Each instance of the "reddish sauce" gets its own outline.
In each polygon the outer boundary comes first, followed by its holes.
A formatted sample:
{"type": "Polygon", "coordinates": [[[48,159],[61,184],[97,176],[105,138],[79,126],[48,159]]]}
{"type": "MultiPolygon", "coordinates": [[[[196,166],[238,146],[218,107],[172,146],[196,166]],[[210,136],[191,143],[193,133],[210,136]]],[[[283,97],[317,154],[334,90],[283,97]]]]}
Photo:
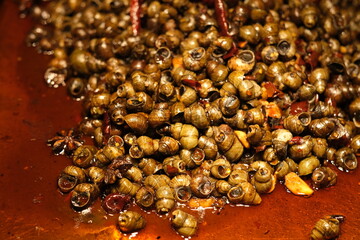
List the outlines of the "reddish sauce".
{"type": "MultiPolygon", "coordinates": [[[[66,165],[70,164],[70,160],[62,156],[54,156],[50,148],[46,146],[46,140],[54,136],[57,131],[75,126],[81,119],[81,102],[77,102],[67,97],[65,88],[51,89],[46,86],[42,77],[49,57],[37,54],[34,49],[25,46],[24,39],[32,24],[29,19],[19,19],[16,5],[11,1],[0,1],[0,8],[0,83],[0,239],[35,239],[39,240],[80,239],[129,239],[117,230],[116,225],[117,216],[106,215],[100,206],[99,200],[89,211],[78,213],[70,209],[70,196],[60,194],[56,187],[57,176],[66,165]]],[[[262,202],[259,206],[245,207],[235,207],[227,205],[221,212],[211,210],[199,211],[184,210],[190,211],[201,220],[198,233],[193,239],[219,240],[264,239],[308,239],[310,231],[317,220],[328,214],[340,214],[347,217],[341,227],[341,239],[360,239],[360,170],[349,173],[344,173],[337,170],[339,183],[328,189],[316,191],[312,197],[306,198],[292,195],[286,191],[284,186],[278,183],[273,193],[262,196],[262,202]]],[[[138,240],[147,239],[183,239],[170,228],[169,217],[160,217],[155,214],[142,212],[148,223],[145,229],[132,239],[138,240]]],[[[129,208],[141,211],[135,206],[129,208]]]]}

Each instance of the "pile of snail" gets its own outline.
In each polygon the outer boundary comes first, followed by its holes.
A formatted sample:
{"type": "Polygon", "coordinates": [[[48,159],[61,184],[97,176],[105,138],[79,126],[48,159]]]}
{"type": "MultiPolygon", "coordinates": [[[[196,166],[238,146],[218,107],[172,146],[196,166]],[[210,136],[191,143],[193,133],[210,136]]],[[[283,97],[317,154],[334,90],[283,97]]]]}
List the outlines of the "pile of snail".
{"type": "Polygon", "coordinates": [[[337,180],[336,167],[342,171],[351,171],[357,168],[357,159],[360,155],[360,1],[318,0],[206,0],[202,1],[188,0],[58,0],[31,6],[27,11],[39,24],[28,34],[27,43],[42,52],[53,56],[44,75],[46,83],[51,87],[66,86],[70,95],[84,103],[83,121],[67,134],[63,133],[48,142],[56,154],[66,154],[73,162],[63,170],[58,179],[58,186],[61,192],[71,194],[71,205],[76,211],[86,208],[99,198],[106,213],[119,214],[119,228],[125,232],[137,231],[145,226],[145,221],[139,213],[124,210],[131,200],[147,211],[155,210],[159,214],[172,213],[172,227],[185,237],[196,234],[197,222],[195,217],[176,208],[179,203],[186,204],[196,199],[202,207],[202,199],[216,199],[231,204],[255,205],[261,203],[261,195],[272,192],[280,180],[294,194],[311,195],[315,189],[333,186],[337,180]],[[85,137],[90,137],[95,141],[84,144],[85,137]]]}

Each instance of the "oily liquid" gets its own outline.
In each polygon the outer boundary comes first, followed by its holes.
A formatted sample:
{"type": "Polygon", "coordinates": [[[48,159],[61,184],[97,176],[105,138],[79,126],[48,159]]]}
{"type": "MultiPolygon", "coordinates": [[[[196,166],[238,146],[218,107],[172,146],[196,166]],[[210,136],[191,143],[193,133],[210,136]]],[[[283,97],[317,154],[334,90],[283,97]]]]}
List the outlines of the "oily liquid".
{"type": "MultiPolygon", "coordinates": [[[[116,226],[118,215],[106,215],[98,199],[91,208],[78,212],[70,208],[70,196],[61,194],[56,187],[57,178],[64,167],[71,164],[71,160],[63,156],[54,156],[45,141],[54,136],[57,131],[73,127],[81,121],[82,103],[73,100],[67,96],[65,88],[53,89],[46,86],[43,77],[49,57],[39,54],[32,48],[25,46],[24,40],[32,25],[30,19],[19,19],[16,5],[11,1],[0,1],[0,64],[1,68],[0,75],[0,187],[0,239],[55,239],[133,239],[137,240],[148,239],[183,239],[170,227],[170,215],[161,216],[151,211],[147,212],[134,205],[129,209],[139,211],[147,221],[147,226],[137,234],[121,234],[116,226]]],[[[192,210],[182,205],[181,208],[195,216],[199,221],[198,234],[191,239],[222,240],[261,239],[308,239],[310,232],[316,221],[325,215],[332,214],[345,215],[345,220],[341,227],[341,239],[360,239],[360,221],[358,216],[360,212],[360,173],[358,169],[349,173],[338,171],[338,183],[333,187],[316,191],[313,196],[307,198],[294,195],[286,191],[284,185],[277,183],[274,193],[261,195],[262,203],[258,206],[236,206],[226,205],[223,209],[217,208],[192,210]]]]}

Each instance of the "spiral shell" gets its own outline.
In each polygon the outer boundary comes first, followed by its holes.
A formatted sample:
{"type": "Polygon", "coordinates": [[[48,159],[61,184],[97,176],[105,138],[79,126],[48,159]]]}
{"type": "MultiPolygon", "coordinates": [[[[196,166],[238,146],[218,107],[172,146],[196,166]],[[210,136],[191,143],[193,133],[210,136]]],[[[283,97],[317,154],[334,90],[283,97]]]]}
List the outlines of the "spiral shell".
{"type": "Polygon", "coordinates": [[[176,231],[180,234],[185,237],[189,237],[194,235],[196,233],[198,224],[196,218],[192,215],[185,212],[181,210],[177,209],[172,212],[172,216],[171,221],[172,225],[176,231]]]}
{"type": "Polygon", "coordinates": [[[311,232],[310,239],[313,240],[334,239],[338,237],[340,233],[340,223],[344,220],[344,216],[338,215],[329,215],[331,216],[326,216],[321,219],[317,221],[314,227],[311,232]]]}
{"type": "Polygon", "coordinates": [[[128,233],[129,232],[133,232],[138,231],[145,227],[146,223],[146,222],[142,216],[139,213],[132,211],[121,212],[118,218],[118,223],[121,231],[124,232],[128,233]]]}
{"type": "Polygon", "coordinates": [[[160,214],[165,214],[169,212],[175,205],[175,200],[174,193],[173,189],[168,186],[167,184],[156,189],[156,204],[155,202],[156,211],[160,214]]]}
{"type": "Polygon", "coordinates": [[[249,183],[244,181],[233,187],[228,191],[227,196],[231,203],[240,204],[238,203],[252,205],[257,205],[261,203],[261,198],[259,194],[256,191],[252,184],[249,183]]]}

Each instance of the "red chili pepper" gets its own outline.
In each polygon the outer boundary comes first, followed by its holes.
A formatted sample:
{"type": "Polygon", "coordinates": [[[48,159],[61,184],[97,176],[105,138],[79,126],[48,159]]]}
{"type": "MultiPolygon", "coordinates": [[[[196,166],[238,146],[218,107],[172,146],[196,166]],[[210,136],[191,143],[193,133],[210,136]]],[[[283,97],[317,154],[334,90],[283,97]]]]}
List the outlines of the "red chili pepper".
{"type": "Polygon", "coordinates": [[[294,145],[294,144],[298,145],[303,143],[303,138],[299,136],[296,136],[292,138],[289,142],[290,145],[294,145]]]}
{"type": "Polygon", "coordinates": [[[312,69],[313,69],[317,66],[319,61],[320,53],[316,51],[310,51],[310,52],[308,56],[305,60],[305,62],[309,64],[311,68],[312,69]]]}
{"type": "Polygon", "coordinates": [[[102,130],[104,138],[103,142],[105,145],[110,137],[111,126],[110,117],[108,112],[105,112],[104,114],[103,121],[102,130]]]}
{"type": "Polygon", "coordinates": [[[225,6],[223,0],[214,0],[215,6],[215,11],[217,22],[220,28],[220,34],[223,36],[229,36],[228,31],[228,24],[226,19],[226,15],[225,6]]]}
{"type": "Polygon", "coordinates": [[[167,168],[166,169],[168,174],[172,175],[175,174],[179,173],[179,170],[175,167],[170,166],[166,166],[167,168]]]}
{"type": "Polygon", "coordinates": [[[189,79],[184,79],[183,78],[182,83],[195,89],[198,90],[201,88],[201,84],[198,81],[189,79]]]}
{"type": "Polygon", "coordinates": [[[296,54],[296,58],[295,63],[301,66],[305,65],[306,63],[303,59],[299,54],[296,54]]]}
{"type": "Polygon", "coordinates": [[[232,48],[227,52],[229,53],[226,53],[223,57],[223,59],[227,59],[233,57],[235,54],[236,56],[236,54],[238,50],[235,43],[233,41],[233,45],[232,48]]]}
{"type": "Polygon", "coordinates": [[[305,49],[307,45],[307,44],[304,40],[300,39],[296,39],[295,42],[297,53],[301,55],[305,55],[306,54],[306,50],[305,49]]]}
{"type": "Polygon", "coordinates": [[[201,2],[209,6],[213,6],[214,4],[214,0],[202,0],[201,2]]]}
{"type": "Polygon", "coordinates": [[[205,99],[201,99],[197,102],[204,107],[205,105],[209,104],[209,100],[205,99]]]}
{"type": "Polygon", "coordinates": [[[140,20],[141,6],[140,8],[141,2],[141,0],[131,0],[130,5],[130,16],[132,27],[133,35],[136,36],[138,35],[140,28],[141,23],[140,20]]]}
{"type": "Polygon", "coordinates": [[[262,82],[262,86],[266,89],[267,96],[268,98],[275,97],[283,93],[278,89],[277,88],[272,82],[264,82],[263,84],[262,82]]]}
{"type": "Polygon", "coordinates": [[[266,145],[261,145],[259,146],[254,146],[255,151],[256,153],[264,151],[266,149],[266,145]]]}
{"type": "Polygon", "coordinates": [[[256,80],[255,76],[251,75],[246,75],[245,77],[244,75],[244,80],[256,80]]]}
{"type": "Polygon", "coordinates": [[[262,59],[261,52],[260,51],[256,51],[254,52],[255,56],[255,60],[257,61],[261,61],[262,59]]]}
{"type": "Polygon", "coordinates": [[[128,207],[130,203],[131,197],[128,195],[116,193],[112,193],[108,195],[105,198],[102,203],[102,207],[106,212],[110,214],[114,214],[119,213],[128,207]]]}
{"type": "Polygon", "coordinates": [[[309,104],[308,101],[302,101],[298,102],[293,102],[290,107],[290,114],[295,115],[302,112],[307,112],[309,108],[309,104]]]}

